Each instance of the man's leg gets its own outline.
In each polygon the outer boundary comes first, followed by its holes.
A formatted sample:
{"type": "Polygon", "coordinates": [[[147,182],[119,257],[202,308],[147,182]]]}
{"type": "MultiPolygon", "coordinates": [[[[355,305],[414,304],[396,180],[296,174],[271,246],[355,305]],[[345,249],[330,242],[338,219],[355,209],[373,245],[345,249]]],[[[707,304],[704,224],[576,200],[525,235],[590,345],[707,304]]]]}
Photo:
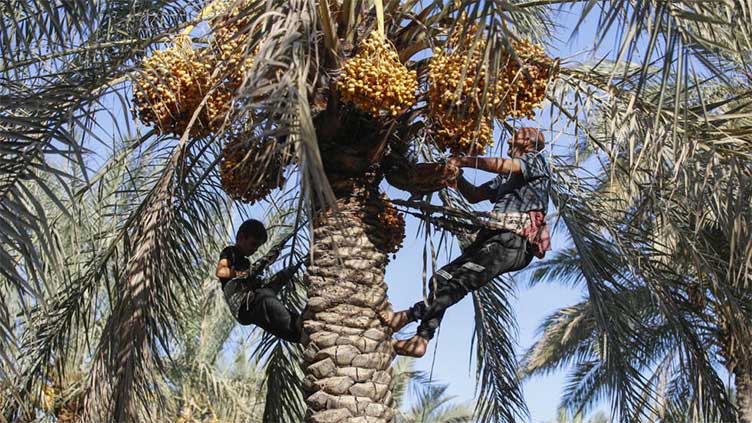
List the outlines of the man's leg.
{"type": "MultiPolygon", "coordinates": [[[[423,319],[425,311],[428,307],[424,301],[419,301],[409,309],[397,312],[383,311],[378,314],[381,320],[395,332],[400,330],[409,323],[423,319]]],[[[436,297],[436,293],[440,288],[449,289],[444,286],[446,278],[437,278],[437,275],[441,275],[447,273],[453,269],[470,254],[480,248],[484,245],[484,240],[488,239],[489,235],[482,236],[482,234],[477,237],[476,241],[466,248],[461,255],[451,262],[440,269],[434,274],[429,282],[429,290],[428,301],[436,297]]]]}
{"type": "Polygon", "coordinates": [[[432,279],[432,289],[427,305],[422,301],[415,304],[408,313],[410,319],[417,319],[421,321],[416,335],[413,339],[396,343],[395,351],[409,355],[422,355],[428,340],[432,339],[440,323],[447,308],[461,300],[467,293],[481,288],[500,274],[521,269],[528,265],[532,257],[527,248],[527,242],[525,238],[510,232],[500,232],[485,240],[479,245],[472,245],[459,257],[435,273],[432,279]]]}
{"type": "Polygon", "coordinates": [[[248,314],[247,310],[252,304],[254,296],[253,291],[245,280],[236,278],[233,278],[226,283],[223,287],[223,293],[224,299],[231,314],[240,324],[245,325],[251,324],[247,320],[248,314]]]}
{"type": "Polygon", "coordinates": [[[260,289],[255,292],[255,297],[251,306],[241,312],[243,318],[244,324],[255,324],[275,336],[290,342],[301,342],[302,330],[302,326],[299,314],[288,310],[271,289],[260,289]]]}

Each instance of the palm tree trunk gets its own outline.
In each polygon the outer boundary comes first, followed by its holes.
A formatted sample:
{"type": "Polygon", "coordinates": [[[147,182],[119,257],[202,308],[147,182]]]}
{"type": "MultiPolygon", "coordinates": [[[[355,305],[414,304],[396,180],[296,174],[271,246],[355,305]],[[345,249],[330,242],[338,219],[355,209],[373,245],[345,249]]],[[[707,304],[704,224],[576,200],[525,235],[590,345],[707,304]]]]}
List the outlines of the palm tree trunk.
{"type": "Polygon", "coordinates": [[[389,330],[382,325],[376,313],[387,305],[384,277],[387,257],[375,247],[369,237],[375,228],[364,199],[364,189],[350,189],[348,194],[338,195],[337,212],[328,211],[319,215],[314,230],[313,261],[307,273],[309,303],[303,326],[310,339],[305,351],[305,386],[308,409],[306,423],[348,422],[353,423],[386,423],[394,420],[393,402],[391,390],[392,372],[390,366],[393,356],[389,330]]]}
{"type": "Polygon", "coordinates": [[[735,376],[736,402],[738,413],[738,418],[740,423],[752,423],[752,360],[747,359],[746,348],[740,348],[740,343],[729,327],[731,327],[721,309],[716,308],[715,310],[718,316],[718,339],[720,350],[720,355],[723,359],[726,369],[735,376]]]}
{"type": "Polygon", "coordinates": [[[752,423],[752,366],[748,365],[738,365],[734,368],[737,402],[739,413],[740,423],[752,423]]]}

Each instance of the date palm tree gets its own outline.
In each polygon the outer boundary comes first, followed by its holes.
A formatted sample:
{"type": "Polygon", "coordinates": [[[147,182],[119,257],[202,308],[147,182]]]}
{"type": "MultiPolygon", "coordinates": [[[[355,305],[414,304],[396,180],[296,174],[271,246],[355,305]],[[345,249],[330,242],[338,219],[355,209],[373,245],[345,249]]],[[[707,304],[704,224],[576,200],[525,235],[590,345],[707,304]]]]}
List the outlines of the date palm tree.
{"type": "MultiPolygon", "coordinates": [[[[207,241],[225,238],[227,229],[217,221],[230,219],[226,176],[240,172],[238,197],[289,182],[264,198],[271,207],[294,205],[297,212],[293,227],[308,220],[295,242],[311,239],[305,281],[308,299],[305,327],[309,341],[302,356],[308,422],[394,420],[390,334],[375,315],[388,304],[383,276],[389,253],[400,243],[399,220],[378,191],[384,173],[392,185],[422,194],[446,184],[440,172],[429,185],[414,161],[437,161],[448,148],[477,154],[490,122],[508,133],[518,124],[509,115],[525,115],[522,100],[498,88],[507,69],[518,69],[505,84],[531,84],[538,65],[554,76],[548,60],[518,48],[525,39],[544,43],[550,40],[558,1],[372,2],[291,0],[204,3],[188,1],[14,1],[2,3],[0,97],[5,106],[0,121],[0,207],[3,229],[0,233],[0,270],[7,299],[0,307],[0,338],[5,377],[14,379],[16,411],[20,397],[37,395],[38,381],[54,355],[70,359],[70,333],[99,334],[88,358],[86,419],[100,421],[136,422],[160,416],[163,393],[152,381],[167,370],[165,352],[174,336],[184,293],[195,292],[194,268],[207,265],[207,241]],[[102,183],[114,183],[129,199],[111,204],[111,219],[85,235],[91,247],[73,263],[60,259],[61,238],[52,220],[85,216],[84,198],[95,202],[102,183]],[[173,57],[174,72],[149,80],[174,108],[148,130],[135,124],[129,105],[132,93],[148,79],[148,57],[173,57]],[[391,87],[357,98],[384,71],[402,79],[398,104],[379,103],[391,87]],[[442,78],[432,77],[431,67],[456,52],[464,59],[442,78]],[[371,48],[385,56],[382,63],[349,61],[371,48]],[[112,173],[128,164],[124,181],[113,182],[112,173]],[[469,120],[465,138],[451,132],[469,120]],[[60,181],[62,194],[49,189],[51,178],[60,181]],[[102,301],[109,307],[106,317],[94,312],[102,301]]],[[[749,68],[748,6],[742,2],[632,2],[588,2],[580,9],[582,20],[597,19],[597,44],[621,33],[614,61],[599,57],[589,66],[564,61],[545,93],[556,128],[576,127],[615,166],[640,166],[648,146],[680,145],[687,139],[682,127],[695,121],[703,131],[699,147],[723,149],[745,137],[746,129],[730,133],[723,129],[747,116],[722,106],[687,108],[689,86],[710,80],[729,87],[749,68]],[[585,119],[593,109],[611,111],[624,104],[612,122],[609,144],[591,134],[585,119]],[[634,121],[656,117],[649,144],[637,142],[634,121]],[[646,99],[643,88],[659,80],[659,94],[646,99]],[[673,93],[666,82],[677,81],[686,89],[673,93]]],[[[478,414],[482,421],[511,421],[525,411],[516,380],[511,337],[513,318],[505,299],[510,285],[500,284],[475,294],[479,391],[478,414]]],[[[573,234],[589,220],[560,197],[558,207],[573,234]]],[[[139,117],[163,103],[135,95],[139,117]]],[[[679,174],[693,156],[677,151],[672,164],[679,174]]],[[[565,193],[575,180],[563,168],[556,170],[565,193]]],[[[409,209],[425,217],[425,200],[409,209]]]]}
{"type": "MultiPolygon", "coordinates": [[[[560,369],[571,369],[561,401],[562,409],[574,412],[587,411],[604,400],[613,400],[624,394],[623,389],[612,381],[622,369],[615,368],[603,352],[607,338],[598,328],[593,313],[593,305],[587,300],[575,305],[558,310],[546,319],[540,328],[541,336],[525,354],[521,369],[522,375],[526,378],[560,369]]],[[[622,293],[616,300],[636,316],[640,316],[642,337],[633,342],[634,349],[623,352],[621,360],[631,363],[642,373],[638,376],[650,387],[642,394],[642,402],[635,405],[641,408],[630,410],[630,419],[637,421],[663,422],[700,421],[693,403],[700,400],[692,379],[694,370],[684,359],[682,340],[672,339],[671,327],[654,308],[644,306],[649,296],[643,293],[622,293]],[[656,343],[650,351],[644,346],[647,342],[656,343]]],[[[723,397],[706,399],[705,406],[713,409],[706,414],[716,416],[711,421],[745,421],[741,410],[737,419],[732,397],[720,382],[721,375],[716,372],[706,374],[712,381],[700,384],[701,388],[724,391],[723,397]]],[[[709,354],[709,365],[717,369],[725,363],[718,353],[717,341],[711,337],[714,330],[698,329],[707,349],[716,354],[709,354]]]]}

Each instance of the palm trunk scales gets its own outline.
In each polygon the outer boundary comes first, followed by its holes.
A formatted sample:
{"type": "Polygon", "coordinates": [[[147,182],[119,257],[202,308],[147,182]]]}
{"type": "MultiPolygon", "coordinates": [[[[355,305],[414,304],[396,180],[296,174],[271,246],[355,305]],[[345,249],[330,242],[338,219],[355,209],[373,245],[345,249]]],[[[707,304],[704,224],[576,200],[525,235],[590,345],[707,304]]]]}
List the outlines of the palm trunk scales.
{"type": "Polygon", "coordinates": [[[306,423],[385,423],[394,421],[393,401],[391,390],[392,372],[390,366],[393,356],[390,331],[378,319],[377,312],[388,306],[384,278],[387,256],[376,248],[369,237],[374,231],[373,222],[368,217],[368,207],[362,199],[363,190],[356,189],[338,199],[336,212],[326,211],[318,216],[314,231],[313,261],[306,275],[310,300],[303,325],[310,339],[305,350],[305,375],[304,386],[308,408],[306,423]]]}
{"type": "Polygon", "coordinates": [[[737,404],[739,412],[739,417],[740,423],[752,423],[752,366],[746,365],[737,365],[734,369],[737,404]]]}

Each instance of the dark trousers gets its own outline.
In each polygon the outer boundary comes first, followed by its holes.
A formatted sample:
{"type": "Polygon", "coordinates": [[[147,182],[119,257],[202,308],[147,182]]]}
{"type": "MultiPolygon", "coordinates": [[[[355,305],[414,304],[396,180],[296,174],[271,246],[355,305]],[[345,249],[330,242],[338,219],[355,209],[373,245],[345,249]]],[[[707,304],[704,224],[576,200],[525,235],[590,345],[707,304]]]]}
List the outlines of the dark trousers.
{"type": "Polygon", "coordinates": [[[224,288],[225,298],[233,315],[241,325],[255,325],[275,336],[290,342],[301,342],[302,324],[299,314],[289,310],[285,306],[277,296],[275,290],[268,288],[263,288],[248,290],[240,284],[232,285],[237,280],[231,280],[224,288]]]}
{"type": "Polygon", "coordinates": [[[518,270],[527,266],[533,258],[527,238],[508,231],[484,231],[478,237],[459,257],[437,271],[430,280],[430,291],[427,302],[420,301],[408,310],[411,321],[420,320],[417,334],[426,339],[432,339],[440,323],[447,308],[461,300],[467,294],[484,286],[498,276],[504,273],[518,270]]]}

